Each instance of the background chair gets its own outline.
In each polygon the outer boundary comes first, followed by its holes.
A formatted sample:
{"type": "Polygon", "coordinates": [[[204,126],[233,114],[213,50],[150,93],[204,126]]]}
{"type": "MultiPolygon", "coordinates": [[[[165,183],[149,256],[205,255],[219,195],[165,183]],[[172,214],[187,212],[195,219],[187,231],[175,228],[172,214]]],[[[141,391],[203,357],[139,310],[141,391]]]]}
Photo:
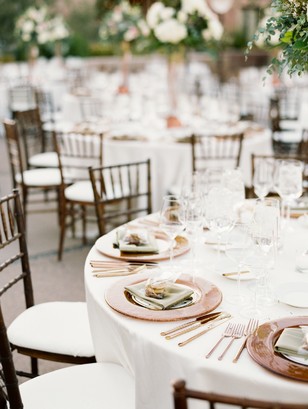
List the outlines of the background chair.
{"type": "Polygon", "coordinates": [[[15,113],[18,111],[32,109],[36,107],[36,103],[35,90],[34,86],[26,82],[22,82],[13,85],[9,88],[8,93],[9,105],[9,109],[13,118],[15,118],[15,113]]]}
{"type": "Polygon", "coordinates": [[[60,235],[58,253],[58,259],[61,260],[64,246],[64,243],[67,227],[71,226],[74,235],[75,233],[75,223],[78,217],[82,222],[82,238],[85,245],[87,241],[86,226],[87,219],[92,220],[91,218],[87,218],[87,208],[92,208],[94,212],[94,196],[88,170],[89,166],[102,166],[103,134],[91,133],[92,134],[69,133],[57,133],[55,136],[55,145],[58,158],[61,177],[60,196],[60,235]]]}
{"type": "Polygon", "coordinates": [[[282,403],[271,401],[256,400],[245,398],[228,396],[220,394],[208,393],[196,390],[188,389],[184,380],[178,380],[173,383],[173,391],[174,409],[188,409],[188,399],[203,401],[206,401],[211,409],[219,408],[221,403],[222,404],[238,407],[244,409],[248,408],[269,409],[307,409],[307,404],[282,403]]]}
{"type": "Polygon", "coordinates": [[[0,291],[1,297],[19,282],[23,283],[24,296],[26,309],[15,318],[8,328],[8,336],[12,350],[16,349],[19,353],[31,357],[31,373],[19,372],[20,375],[32,377],[38,375],[38,359],[45,359],[53,361],[79,364],[95,362],[94,352],[88,320],[87,309],[85,302],[51,302],[34,305],[34,298],[26,240],[25,235],[23,215],[18,190],[13,190],[12,194],[0,199],[0,250],[3,254],[1,260],[7,253],[6,260],[1,263],[0,271],[4,280],[4,272],[7,280],[0,291]],[[18,270],[12,266],[16,261],[20,263],[19,273],[11,279],[11,272],[15,275],[18,270]]]}
{"type": "Polygon", "coordinates": [[[214,135],[199,135],[193,134],[191,140],[192,160],[193,172],[206,170],[209,167],[222,167],[235,168],[239,166],[243,139],[243,133],[237,133],[239,134],[234,134],[218,136],[214,135]]]}
{"type": "Polygon", "coordinates": [[[91,167],[89,170],[95,201],[95,206],[100,235],[105,234],[108,230],[108,223],[112,223],[112,227],[120,225],[134,218],[139,214],[147,214],[151,213],[151,181],[150,160],[104,167],[91,167]]]}
{"type": "MultiPolygon", "coordinates": [[[[25,214],[25,221],[28,210],[28,196],[31,194],[36,194],[48,191],[54,191],[58,194],[61,181],[60,173],[59,169],[49,168],[27,169],[27,156],[23,147],[17,124],[14,120],[6,120],[2,123],[4,124],[7,147],[11,169],[12,182],[13,188],[20,188],[22,194],[23,210],[25,214]]],[[[32,204],[36,204],[45,202],[45,206],[39,209],[37,207],[34,212],[45,212],[51,210],[46,205],[46,199],[41,198],[31,201],[32,204]]],[[[58,202],[58,195],[56,199],[58,202]]]]}
{"type": "Polygon", "coordinates": [[[56,152],[45,152],[47,143],[46,140],[46,136],[44,131],[39,108],[38,107],[29,110],[19,111],[15,112],[15,117],[18,123],[25,151],[27,163],[28,167],[58,167],[58,158],[56,152]]]}

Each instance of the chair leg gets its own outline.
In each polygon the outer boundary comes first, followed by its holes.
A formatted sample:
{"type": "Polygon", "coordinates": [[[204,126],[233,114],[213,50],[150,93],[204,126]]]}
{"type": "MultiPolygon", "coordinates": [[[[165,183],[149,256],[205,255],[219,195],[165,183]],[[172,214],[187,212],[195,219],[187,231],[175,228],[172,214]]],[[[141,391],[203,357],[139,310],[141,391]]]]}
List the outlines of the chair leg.
{"type": "Polygon", "coordinates": [[[26,232],[27,228],[26,230],[27,220],[27,207],[28,191],[27,187],[23,186],[22,189],[22,201],[23,205],[24,219],[24,226],[26,232]]]}
{"type": "Polygon", "coordinates": [[[86,206],[81,206],[82,224],[82,237],[83,245],[85,245],[87,244],[86,229],[86,217],[87,215],[86,206]]]}
{"type": "Polygon", "coordinates": [[[72,237],[75,238],[76,236],[76,227],[75,210],[74,205],[72,202],[70,205],[71,224],[72,237]]]}
{"type": "Polygon", "coordinates": [[[62,260],[62,256],[64,244],[65,235],[66,231],[66,205],[62,206],[61,205],[60,218],[60,235],[58,253],[58,261],[60,261],[62,260]]]}
{"type": "Polygon", "coordinates": [[[38,359],[36,358],[31,357],[31,372],[34,377],[38,376],[39,375],[38,368],[38,359]]]}

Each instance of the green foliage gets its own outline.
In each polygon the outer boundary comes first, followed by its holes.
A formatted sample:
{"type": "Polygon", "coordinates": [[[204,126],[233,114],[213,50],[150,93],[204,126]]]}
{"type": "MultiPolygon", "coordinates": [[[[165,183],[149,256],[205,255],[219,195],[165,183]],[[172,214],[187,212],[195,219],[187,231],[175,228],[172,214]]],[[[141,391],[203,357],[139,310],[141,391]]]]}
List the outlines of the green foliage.
{"type": "Polygon", "coordinates": [[[274,71],[281,73],[285,68],[290,75],[296,73],[299,75],[308,71],[308,19],[307,0],[301,0],[294,1],[290,0],[272,0],[271,6],[272,16],[267,19],[265,27],[261,27],[255,35],[252,41],[248,43],[248,51],[252,48],[253,44],[258,42],[262,36],[265,42],[269,44],[273,43],[273,38],[275,41],[275,45],[280,51],[280,55],[272,59],[270,66],[267,68],[270,74],[274,71]]]}

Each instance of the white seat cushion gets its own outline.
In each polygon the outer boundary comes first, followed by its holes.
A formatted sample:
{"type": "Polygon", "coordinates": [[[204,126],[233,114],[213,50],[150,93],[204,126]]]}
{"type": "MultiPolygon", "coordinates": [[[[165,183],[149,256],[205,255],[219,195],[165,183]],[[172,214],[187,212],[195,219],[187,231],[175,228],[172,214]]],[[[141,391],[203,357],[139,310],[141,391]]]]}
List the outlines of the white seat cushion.
{"type": "Polygon", "coordinates": [[[78,356],[89,357],[94,356],[94,351],[88,319],[86,303],[82,302],[49,302],[36,305],[23,311],[11,324],[8,329],[8,337],[11,343],[15,345],[50,352],[66,354],[73,356],[78,356]]]}
{"type": "Polygon", "coordinates": [[[66,199],[73,201],[94,203],[94,196],[92,186],[90,181],[81,181],[79,182],[73,183],[73,184],[65,189],[65,195],[66,199]]]}
{"type": "MultiPolygon", "coordinates": [[[[42,186],[56,186],[60,185],[61,181],[61,177],[59,169],[46,168],[36,169],[28,170],[23,172],[24,179],[24,183],[28,186],[33,186],[37,187],[42,186]]],[[[15,178],[17,183],[21,183],[21,175],[17,174],[15,178]]]]}
{"type": "Polygon", "coordinates": [[[121,366],[110,363],[96,363],[92,364],[80,365],[54,371],[35,378],[21,384],[20,388],[24,409],[102,409],[106,408],[111,409],[135,409],[135,392],[134,381],[121,366]]]}
{"type": "Polygon", "coordinates": [[[29,158],[29,164],[34,167],[43,168],[47,167],[48,168],[56,168],[59,166],[58,157],[56,152],[46,152],[34,155],[29,158]]]}

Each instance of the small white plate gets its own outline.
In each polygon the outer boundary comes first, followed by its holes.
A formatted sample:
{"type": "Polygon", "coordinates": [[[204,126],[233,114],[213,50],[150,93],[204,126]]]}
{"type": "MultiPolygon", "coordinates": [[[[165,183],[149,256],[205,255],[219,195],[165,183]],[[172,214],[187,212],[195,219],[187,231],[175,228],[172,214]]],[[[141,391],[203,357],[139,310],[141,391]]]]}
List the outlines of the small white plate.
{"type": "Polygon", "coordinates": [[[303,364],[301,365],[308,366],[308,359],[302,358],[297,356],[289,355],[281,353],[281,355],[282,355],[287,359],[296,363],[303,364]]]}
{"type": "Polygon", "coordinates": [[[276,295],[279,302],[295,307],[300,308],[308,308],[308,282],[290,282],[279,285],[275,290],[276,295]]]}

